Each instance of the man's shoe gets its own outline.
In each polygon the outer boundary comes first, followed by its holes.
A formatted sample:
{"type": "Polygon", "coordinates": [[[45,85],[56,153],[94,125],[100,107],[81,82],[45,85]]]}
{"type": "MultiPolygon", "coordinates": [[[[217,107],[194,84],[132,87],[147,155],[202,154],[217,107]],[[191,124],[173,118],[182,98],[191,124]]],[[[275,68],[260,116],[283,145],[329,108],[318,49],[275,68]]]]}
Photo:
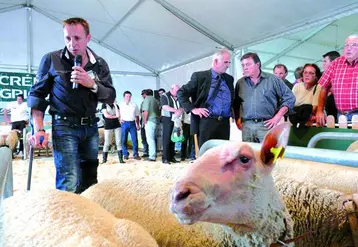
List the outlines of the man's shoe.
{"type": "Polygon", "coordinates": [[[129,156],[127,155],[125,155],[122,157],[126,160],[130,159],[129,158],[129,156]]]}
{"type": "Polygon", "coordinates": [[[138,156],[137,156],[132,157],[136,160],[140,160],[142,159],[138,156]]]}
{"type": "Polygon", "coordinates": [[[148,157],[143,160],[148,161],[155,162],[156,160],[157,159],[152,159],[148,157]]]}
{"type": "Polygon", "coordinates": [[[144,158],[149,157],[149,154],[144,154],[140,157],[144,158]]]}
{"type": "Polygon", "coordinates": [[[167,160],[163,160],[162,163],[165,164],[172,164],[167,160]]]}
{"type": "Polygon", "coordinates": [[[175,163],[180,163],[180,161],[179,161],[174,158],[170,160],[170,162],[175,163]]]}
{"type": "Polygon", "coordinates": [[[181,161],[185,161],[187,159],[182,157],[181,160],[181,161]]]}

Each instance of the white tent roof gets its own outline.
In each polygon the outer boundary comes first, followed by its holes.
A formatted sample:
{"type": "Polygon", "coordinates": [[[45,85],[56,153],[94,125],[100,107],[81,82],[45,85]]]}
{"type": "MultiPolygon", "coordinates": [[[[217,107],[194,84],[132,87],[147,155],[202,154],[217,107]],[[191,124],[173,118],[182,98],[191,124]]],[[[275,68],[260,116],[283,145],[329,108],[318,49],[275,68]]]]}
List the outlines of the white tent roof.
{"type": "Polygon", "coordinates": [[[289,1],[271,0],[223,0],[219,1],[201,0],[63,0],[0,0],[0,18],[3,37],[0,42],[1,46],[0,67],[4,68],[35,70],[42,56],[46,53],[64,46],[62,31],[61,20],[75,16],[83,17],[89,21],[93,41],[90,45],[96,52],[105,57],[110,65],[112,72],[122,74],[155,75],[211,54],[220,47],[225,47],[236,52],[243,48],[258,52],[265,68],[271,69],[276,62],[286,63],[290,68],[299,61],[303,63],[317,61],[326,51],[339,49],[347,35],[358,31],[356,24],[358,19],[356,15],[340,19],[358,12],[358,2],[354,0],[318,0],[314,1],[304,0],[289,1]],[[269,43],[258,44],[265,41],[269,43]]]}

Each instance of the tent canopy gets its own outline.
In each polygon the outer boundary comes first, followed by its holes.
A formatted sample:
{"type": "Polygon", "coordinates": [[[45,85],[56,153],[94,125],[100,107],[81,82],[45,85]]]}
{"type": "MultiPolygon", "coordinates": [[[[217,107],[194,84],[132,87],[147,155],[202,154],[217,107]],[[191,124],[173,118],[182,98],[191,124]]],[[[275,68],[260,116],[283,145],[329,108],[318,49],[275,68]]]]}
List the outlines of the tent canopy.
{"type": "Polygon", "coordinates": [[[236,53],[243,51],[255,51],[259,53],[264,69],[271,69],[278,61],[285,64],[293,71],[297,63],[316,62],[328,50],[340,50],[347,35],[358,31],[356,24],[358,20],[357,15],[351,15],[358,12],[358,2],[354,0],[318,0],[314,1],[304,0],[293,1],[265,0],[224,0],[220,1],[196,0],[65,0],[58,1],[40,0],[0,0],[0,20],[3,24],[1,28],[4,35],[1,41],[2,46],[0,60],[0,68],[35,71],[42,56],[46,53],[64,46],[61,21],[67,18],[77,16],[85,18],[89,21],[92,38],[90,46],[107,60],[113,73],[156,76],[161,73],[208,56],[220,48],[225,47],[236,53]]]}

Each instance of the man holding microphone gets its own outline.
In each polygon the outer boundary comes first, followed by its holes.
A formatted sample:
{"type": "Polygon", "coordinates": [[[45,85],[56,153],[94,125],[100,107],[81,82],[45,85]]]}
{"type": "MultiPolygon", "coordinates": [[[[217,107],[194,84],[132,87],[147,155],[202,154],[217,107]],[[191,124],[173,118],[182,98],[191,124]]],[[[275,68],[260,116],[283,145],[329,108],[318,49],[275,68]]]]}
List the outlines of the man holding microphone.
{"type": "Polygon", "coordinates": [[[116,97],[116,92],[112,85],[112,81],[108,65],[103,59],[95,54],[87,45],[91,38],[88,22],[81,18],[70,18],[63,21],[64,38],[66,47],[60,50],[48,53],[42,58],[36,79],[37,83],[33,85],[30,91],[27,102],[30,108],[33,122],[34,134],[30,140],[32,145],[38,148],[46,147],[47,139],[43,126],[44,112],[49,104],[50,106],[49,112],[52,116],[52,130],[54,161],[56,168],[56,189],[80,193],[93,184],[97,183],[98,153],[98,131],[95,114],[98,101],[108,104],[112,104],[116,97]],[[50,94],[49,103],[45,98],[50,94]],[[45,138],[40,143],[40,137],[45,138]]]}

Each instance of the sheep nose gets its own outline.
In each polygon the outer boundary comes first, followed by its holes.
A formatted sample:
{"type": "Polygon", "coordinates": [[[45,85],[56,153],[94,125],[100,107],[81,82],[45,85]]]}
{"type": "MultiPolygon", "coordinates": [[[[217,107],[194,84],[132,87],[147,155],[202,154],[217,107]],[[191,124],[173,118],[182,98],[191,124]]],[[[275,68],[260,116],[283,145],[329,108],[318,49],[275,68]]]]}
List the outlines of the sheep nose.
{"type": "Polygon", "coordinates": [[[187,198],[191,193],[190,189],[188,188],[181,188],[180,190],[175,192],[173,196],[174,200],[174,202],[178,202],[187,198]]]}

